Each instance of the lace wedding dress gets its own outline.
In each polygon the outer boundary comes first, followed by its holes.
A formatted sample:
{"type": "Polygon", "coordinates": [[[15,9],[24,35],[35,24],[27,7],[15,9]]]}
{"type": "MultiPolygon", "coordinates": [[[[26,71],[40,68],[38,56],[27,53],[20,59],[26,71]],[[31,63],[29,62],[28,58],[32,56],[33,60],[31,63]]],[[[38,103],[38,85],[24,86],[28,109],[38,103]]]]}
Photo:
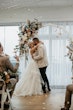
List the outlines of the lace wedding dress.
{"type": "Polygon", "coordinates": [[[14,93],[14,95],[19,96],[27,96],[36,95],[40,95],[44,92],[42,92],[41,79],[40,73],[36,62],[33,60],[31,56],[30,55],[30,60],[28,64],[24,73],[22,73],[21,77],[16,85],[14,93]]]}

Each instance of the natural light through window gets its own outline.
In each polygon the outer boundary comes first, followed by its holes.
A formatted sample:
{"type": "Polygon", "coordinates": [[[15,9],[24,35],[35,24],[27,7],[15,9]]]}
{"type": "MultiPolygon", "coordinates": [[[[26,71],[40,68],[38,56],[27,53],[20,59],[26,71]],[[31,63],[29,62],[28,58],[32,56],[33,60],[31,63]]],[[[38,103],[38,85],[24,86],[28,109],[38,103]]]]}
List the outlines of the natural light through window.
{"type": "Polygon", "coordinates": [[[19,40],[18,35],[19,30],[18,26],[6,26],[4,27],[0,27],[0,41],[3,45],[5,53],[6,53],[11,56],[15,55],[14,54],[14,48],[17,43],[18,45],[18,38],[19,40]]]}

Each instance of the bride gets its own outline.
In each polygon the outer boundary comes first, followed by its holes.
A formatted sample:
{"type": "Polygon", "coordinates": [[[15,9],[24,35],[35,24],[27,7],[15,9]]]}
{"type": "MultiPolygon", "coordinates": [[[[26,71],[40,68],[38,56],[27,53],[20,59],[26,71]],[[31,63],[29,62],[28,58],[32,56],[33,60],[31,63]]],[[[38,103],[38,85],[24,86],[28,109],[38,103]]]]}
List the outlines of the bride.
{"type": "Polygon", "coordinates": [[[41,83],[41,78],[38,67],[37,63],[33,60],[32,56],[36,50],[38,46],[37,44],[35,47],[32,41],[30,44],[29,42],[30,54],[30,60],[28,64],[24,73],[22,73],[21,77],[16,85],[14,93],[14,95],[19,96],[26,96],[37,95],[41,95],[43,93],[41,83]]]}

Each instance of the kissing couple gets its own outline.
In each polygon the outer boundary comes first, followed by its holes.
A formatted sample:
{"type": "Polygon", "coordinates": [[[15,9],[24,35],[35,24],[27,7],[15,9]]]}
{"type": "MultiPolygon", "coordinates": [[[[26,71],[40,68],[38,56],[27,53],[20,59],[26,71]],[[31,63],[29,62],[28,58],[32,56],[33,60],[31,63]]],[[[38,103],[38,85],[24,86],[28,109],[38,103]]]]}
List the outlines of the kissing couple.
{"type": "Polygon", "coordinates": [[[37,38],[33,38],[33,40],[27,45],[29,46],[30,56],[28,64],[25,70],[21,75],[21,77],[17,83],[15,88],[14,95],[19,96],[29,96],[36,95],[40,95],[47,92],[51,91],[48,79],[46,73],[46,69],[48,65],[48,62],[46,50],[44,43],[41,41],[36,37],[37,38]]]}

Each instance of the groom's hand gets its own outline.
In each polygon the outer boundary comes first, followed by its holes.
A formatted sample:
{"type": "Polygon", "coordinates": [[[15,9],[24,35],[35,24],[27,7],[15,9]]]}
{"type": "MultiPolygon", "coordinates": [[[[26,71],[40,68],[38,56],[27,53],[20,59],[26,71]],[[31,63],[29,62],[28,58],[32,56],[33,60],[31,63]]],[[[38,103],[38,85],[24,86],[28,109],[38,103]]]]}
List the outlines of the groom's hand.
{"type": "Polygon", "coordinates": [[[34,56],[32,55],[33,60],[34,58],[34,56]]]}
{"type": "Polygon", "coordinates": [[[15,56],[15,58],[18,62],[19,61],[19,57],[17,56],[15,56]]]}

